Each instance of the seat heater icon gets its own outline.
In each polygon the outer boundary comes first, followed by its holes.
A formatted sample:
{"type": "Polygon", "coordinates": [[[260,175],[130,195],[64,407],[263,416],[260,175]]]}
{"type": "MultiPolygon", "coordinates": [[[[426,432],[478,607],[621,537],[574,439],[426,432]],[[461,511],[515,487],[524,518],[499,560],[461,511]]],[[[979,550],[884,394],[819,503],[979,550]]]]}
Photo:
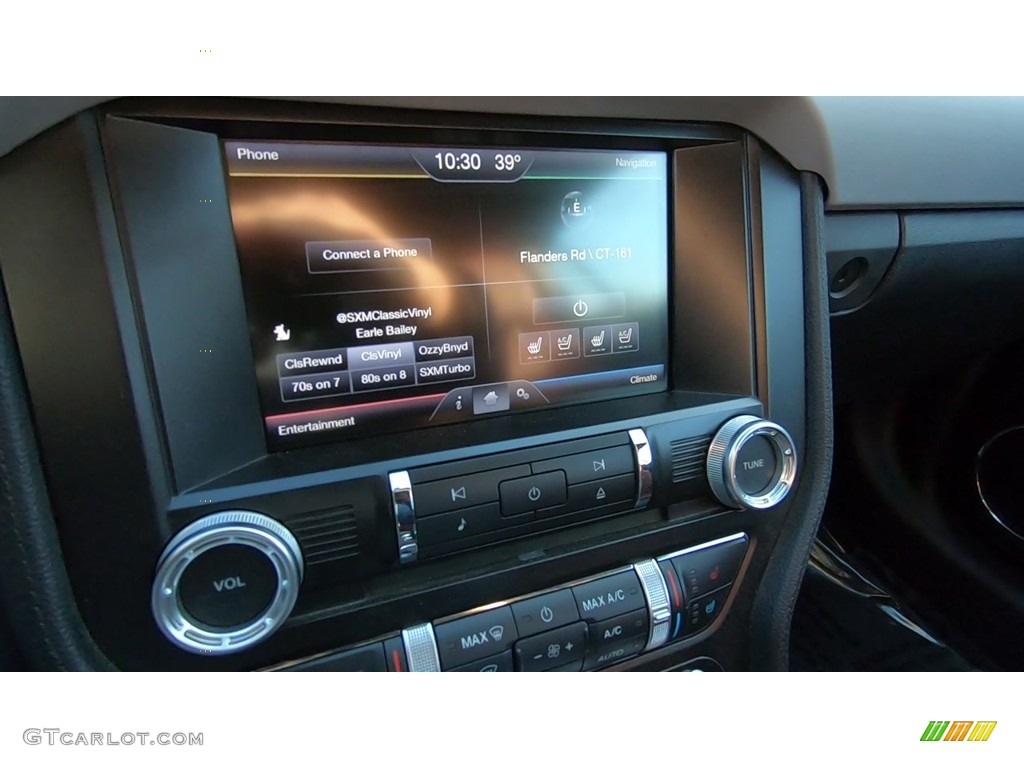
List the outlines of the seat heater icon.
{"type": "Polygon", "coordinates": [[[543,337],[538,337],[535,341],[528,343],[527,348],[529,354],[535,355],[540,353],[543,345],[543,337]]]}
{"type": "Polygon", "coordinates": [[[603,330],[598,334],[591,337],[590,342],[592,347],[596,349],[602,347],[605,342],[605,331],[603,330]]]}

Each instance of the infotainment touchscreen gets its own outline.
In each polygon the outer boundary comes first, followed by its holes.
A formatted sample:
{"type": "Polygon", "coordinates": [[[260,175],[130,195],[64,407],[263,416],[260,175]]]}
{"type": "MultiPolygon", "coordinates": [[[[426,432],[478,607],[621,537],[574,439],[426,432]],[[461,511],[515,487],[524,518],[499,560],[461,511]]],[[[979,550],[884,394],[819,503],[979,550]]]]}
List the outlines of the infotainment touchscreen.
{"type": "Polygon", "coordinates": [[[268,443],[273,451],[310,443],[509,415],[523,411],[665,391],[668,354],[668,161],[664,152],[225,141],[230,201],[268,443]]]}

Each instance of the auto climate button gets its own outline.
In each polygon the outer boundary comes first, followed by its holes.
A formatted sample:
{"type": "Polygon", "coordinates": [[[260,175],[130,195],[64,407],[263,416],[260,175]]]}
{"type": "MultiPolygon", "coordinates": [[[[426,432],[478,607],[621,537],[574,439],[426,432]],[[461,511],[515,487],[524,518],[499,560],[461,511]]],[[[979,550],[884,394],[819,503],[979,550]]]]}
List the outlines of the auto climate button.
{"type": "Polygon", "coordinates": [[[648,643],[649,623],[648,610],[641,609],[621,616],[591,625],[589,629],[590,642],[588,651],[584,664],[584,669],[592,669],[619,661],[642,652],[648,643]]]}

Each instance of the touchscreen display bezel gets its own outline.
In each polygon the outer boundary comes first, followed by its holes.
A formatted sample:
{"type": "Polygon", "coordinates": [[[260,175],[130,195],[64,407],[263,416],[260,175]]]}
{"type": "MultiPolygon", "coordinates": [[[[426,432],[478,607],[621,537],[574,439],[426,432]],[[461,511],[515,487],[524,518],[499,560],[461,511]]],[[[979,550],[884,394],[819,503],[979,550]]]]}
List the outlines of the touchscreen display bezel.
{"type": "MultiPolygon", "coordinates": [[[[596,147],[501,146],[487,145],[458,146],[458,153],[448,145],[421,143],[374,144],[366,142],[316,142],[299,140],[275,142],[223,139],[221,143],[226,160],[225,167],[229,188],[231,184],[232,154],[244,146],[250,158],[254,152],[264,153],[258,157],[269,158],[272,149],[250,149],[254,147],[294,148],[331,153],[332,149],[340,148],[352,150],[377,150],[394,153],[410,153],[421,167],[437,158],[456,157],[456,169],[447,168],[438,160],[439,167],[432,170],[442,177],[434,180],[449,182],[483,181],[495,184],[512,181],[512,174],[506,173],[506,178],[490,178],[479,180],[458,177],[461,170],[473,171],[471,166],[459,167],[457,158],[472,155],[483,158],[485,172],[496,158],[522,158],[522,166],[527,165],[526,160],[538,156],[545,160],[553,156],[558,160],[565,158],[592,159],[600,156],[632,158],[657,158],[659,173],[657,199],[660,210],[655,215],[664,240],[658,242],[660,263],[657,267],[657,289],[661,294],[656,310],[659,327],[657,336],[658,363],[647,367],[652,371],[637,369],[636,375],[628,377],[632,391],[623,386],[611,393],[598,391],[576,394],[571,400],[551,403],[546,408],[570,407],[577,404],[603,402],[620,398],[665,392],[671,388],[671,287],[672,283],[671,264],[672,259],[671,192],[673,183],[670,151],[662,147],[629,147],[620,145],[596,147]]],[[[345,435],[337,430],[325,429],[320,433],[308,432],[297,438],[293,433],[282,440],[273,433],[273,429],[293,427],[274,426],[272,420],[278,420],[285,424],[288,413],[268,405],[266,352],[261,351],[255,333],[266,333],[267,329],[257,326],[264,319],[253,312],[251,293],[246,289],[246,304],[261,390],[261,407],[266,428],[264,432],[269,451],[273,452],[315,443],[337,442],[366,435],[369,429],[353,430],[354,434],[345,435]]],[[[454,411],[457,406],[470,403],[473,393],[471,385],[465,391],[452,389],[452,397],[446,399],[447,419],[440,406],[429,423],[415,423],[405,427],[392,424],[385,425],[380,431],[395,433],[430,428],[437,425],[462,421],[454,411]]],[[[532,393],[535,403],[543,395],[535,390],[529,381],[509,381],[510,386],[509,406],[503,415],[527,409],[525,401],[532,393]],[[515,392],[520,395],[517,409],[515,392]]],[[[245,278],[247,250],[238,229],[237,216],[232,222],[241,269],[245,278]]],[[[335,271],[329,263],[319,263],[308,267],[309,274],[335,271]]],[[[622,323],[623,327],[609,326],[608,332],[613,334],[617,328],[624,335],[632,333],[626,325],[636,326],[637,322],[622,323]]],[[[398,398],[383,390],[373,403],[387,403],[398,398]]],[[[229,189],[229,200],[232,205],[232,213],[236,213],[237,194],[232,194],[229,189]]],[[[403,241],[402,246],[423,248],[422,241],[407,243],[403,241]]],[[[310,245],[325,244],[312,240],[306,240],[307,258],[310,245]]],[[[324,412],[336,411],[340,414],[344,409],[340,406],[336,408],[325,408],[324,412]]],[[[586,299],[592,302],[603,297],[587,295],[586,299]]],[[[542,409],[532,404],[528,404],[529,411],[542,409]]],[[[490,177],[503,175],[491,169],[490,177]]],[[[595,326],[594,339],[600,338],[595,326]]],[[[579,328],[580,335],[590,328],[579,328]]],[[[547,340],[554,346],[553,336],[547,340]]],[[[274,327],[275,332],[287,330],[274,327]]],[[[342,349],[328,350],[341,353],[342,349]]],[[[470,385],[480,383],[469,381],[470,385]]],[[[506,397],[503,391],[499,397],[506,397]]],[[[338,272],[351,272],[347,269],[338,272]]]]}

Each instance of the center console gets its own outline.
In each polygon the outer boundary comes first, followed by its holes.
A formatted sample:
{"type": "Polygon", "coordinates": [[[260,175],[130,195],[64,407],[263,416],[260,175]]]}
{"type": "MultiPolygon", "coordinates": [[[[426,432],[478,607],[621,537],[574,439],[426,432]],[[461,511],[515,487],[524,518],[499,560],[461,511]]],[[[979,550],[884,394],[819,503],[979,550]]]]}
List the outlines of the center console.
{"type": "Polygon", "coordinates": [[[800,557],[802,530],[821,513],[809,485],[820,479],[821,447],[808,441],[807,259],[820,257],[806,218],[821,193],[743,130],[727,126],[522,118],[247,103],[128,101],[80,117],[22,147],[26,204],[8,210],[28,233],[19,248],[0,250],[3,276],[66,567],[83,622],[101,652],[120,668],[444,671],[574,671],[613,668],[743,669],[763,665],[764,603],[800,557]],[[67,195],[56,230],[31,204],[31,180],[62,177],[67,195]]]}

